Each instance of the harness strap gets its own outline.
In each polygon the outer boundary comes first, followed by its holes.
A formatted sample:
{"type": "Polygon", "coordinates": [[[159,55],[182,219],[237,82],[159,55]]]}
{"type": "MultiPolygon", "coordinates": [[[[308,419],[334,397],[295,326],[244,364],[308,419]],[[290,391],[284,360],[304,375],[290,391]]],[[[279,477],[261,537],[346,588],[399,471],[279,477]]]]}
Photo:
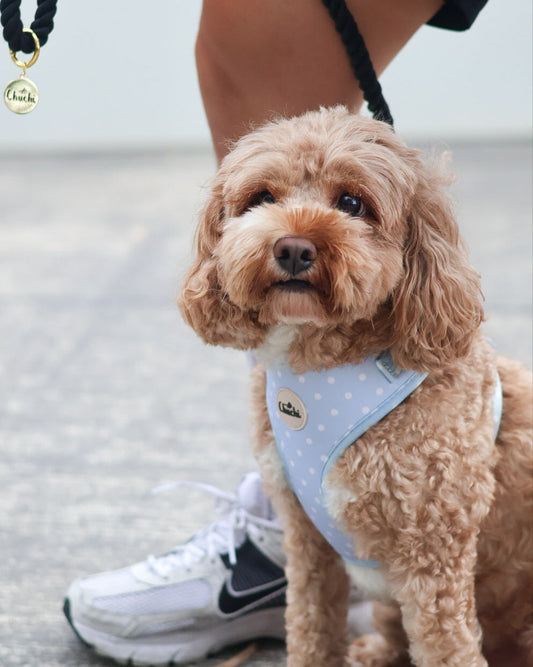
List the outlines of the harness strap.
{"type": "Polygon", "coordinates": [[[502,414],[503,406],[503,392],[500,375],[497,372],[496,380],[496,384],[493,402],[494,433],[494,440],[496,440],[498,435],[501,423],[502,414]]]}
{"type": "Polygon", "coordinates": [[[372,568],[378,567],[378,562],[361,560],[351,537],[346,535],[343,527],[330,513],[328,502],[327,476],[344,451],[372,426],[381,420],[411,394],[425,379],[426,375],[395,367],[390,352],[386,351],[375,357],[370,357],[357,366],[349,364],[324,371],[309,371],[302,375],[294,374],[290,367],[284,365],[269,367],[267,371],[266,396],[270,420],[287,481],[315,526],[346,561],[372,568]]]}

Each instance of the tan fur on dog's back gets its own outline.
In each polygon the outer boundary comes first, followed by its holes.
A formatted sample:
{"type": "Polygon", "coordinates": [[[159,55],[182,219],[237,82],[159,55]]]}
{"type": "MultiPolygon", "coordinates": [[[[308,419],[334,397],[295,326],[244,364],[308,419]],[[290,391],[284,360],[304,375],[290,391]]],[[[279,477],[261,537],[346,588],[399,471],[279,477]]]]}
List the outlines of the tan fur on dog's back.
{"type": "MultiPolygon", "coordinates": [[[[280,119],[241,139],[222,163],[197,231],[196,257],[186,277],[179,302],[185,318],[206,343],[256,349],[260,362],[268,365],[274,354],[299,373],[357,362],[388,348],[398,366],[428,373],[428,377],[404,402],[346,449],[326,479],[328,508],[354,539],[359,557],[379,560],[379,568],[371,572],[349,567],[361,587],[381,596],[385,604],[376,618],[382,636],[358,638],[349,649],[350,660],[368,667],[409,664],[411,658],[418,667],[483,667],[488,664],[481,650],[482,638],[487,655],[505,646],[520,647],[533,665],[533,507],[532,374],[517,363],[497,355],[480,331],[483,315],[480,278],[471,266],[445,188],[450,180],[441,163],[426,164],[418,151],[407,148],[385,124],[357,117],[338,107],[290,120],[280,119]],[[308,268],[293,275],[273,255],[278,239],[300,238],[317,252],[308,268]],[[493,407],[498,371],[503,385],[503,417],[495,443],[493,407]],[[353,213],[340,206],[343,192],[364,203],[353,213]]],[[[265,400],[265,370],[259,365],[252,372],[252,443],[267,491],[283,523],[288,564],[287,643],[290,667],[341,667],[348,652],[345,627],[349,585],[344,563],[313,525],[288,486],[272,432],[265,400]]]]}
{"type": "Polygon", "coordinates": [[[533,461],[531,446],[531,434],[533,430],[533,394],[530,373],[519,363],[501,356],[497,360],[503,391],[503,407],[502,420],[496,446],[499,457],[494,473],[496,482],[494,502],[488,515],[482,525],[478,547],[477,582],[476,598],[479,618],[484,629],[485,643],[490,648],[512,638],[520,628],[529,628],[530,632],[524,632],[521,641],[533,657],[533,578],[531,568],[533,549],[533,495],[532,491],[533,461]]]}

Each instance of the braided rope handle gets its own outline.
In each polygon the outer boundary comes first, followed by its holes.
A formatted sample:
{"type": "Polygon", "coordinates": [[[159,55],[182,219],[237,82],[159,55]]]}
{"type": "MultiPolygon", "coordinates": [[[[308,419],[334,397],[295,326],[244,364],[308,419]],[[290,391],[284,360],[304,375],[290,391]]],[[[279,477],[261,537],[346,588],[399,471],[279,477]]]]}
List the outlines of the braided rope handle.
{"type": "MultiPolygon", "coordinates": [[[[8,44],[10,49],[15,53],[19,51],[26,53],[33,53],[35,49],[35,45],[32,37],[30,34],[23,32],[23,26],[20,14],[20,8],[21,0],[0,0],[0,19],[1,23],[4,28],[3,35],[8,44]]],[[[36,13],[34,20],[31,25],[31,29],[37,36],[41,46],[45,44],[54,26],[53,21],[57,7],[57,0],[38,0],[36,13]]]]}
{"type": "Polygon", "coordinates": [[[345,46],[354,72],[369,108],[375,119],[383,121],[393,126],[393,119],[376,74],[363,38],[358,29],[356,22],[346,6],[344,0],[323,0],[323,4],[326,6],[338,32],[345,46]]]}

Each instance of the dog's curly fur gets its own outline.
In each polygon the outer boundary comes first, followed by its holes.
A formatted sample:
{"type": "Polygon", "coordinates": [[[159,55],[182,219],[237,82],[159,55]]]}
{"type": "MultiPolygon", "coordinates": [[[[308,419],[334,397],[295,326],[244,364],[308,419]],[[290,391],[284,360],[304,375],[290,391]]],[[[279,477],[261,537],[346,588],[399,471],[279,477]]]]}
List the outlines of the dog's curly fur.
{"type": "Polygon", "coordinates": [[[180,306],[187,321],[207,343],[256,350],[261,362],[252,372],[253,445],[266,488],[284,524],[289,580],[287,618],[289,665],[342,665],[346,658],[367,666],[401,665],[474,667],[487,664],[480,645],[489,650],[508,642],[519,645],[533,661],[533,588],[532,383],[530,373],[516,362],[496,356],[479,331],[483,316],[479,277],[470,266],[445,190],[449,179],[441,162],[426,165],[418,152],[405,146],[385,124],[355,116],[338,107],[268,124],[238,141],[221,166],[197,231],[197,255],[181,289],[180,306]],[[266,409],[264,365],[282,354],[297,373],[357,362],[388,348],[398,366],[430,373],[420,388],[346,450],[328,477],[331,507],[357,545],[360,557],[380,560],[378,575],[350,569],[360,587],[382,596],[375,622],[383,633],[357,639],[347,652],[345,626],[349,581],[344,563],[310,522],[285,481],[266,409]],[[316,251],[316,258],[295,277],[276,260],[273,250],[277,240],[298,238],[316,251]],[[498,369],[503,387],[503,415],[498,437],[494,443],[493,400],[498,369]],[[339,205],[346,192],[353,207],[339,205]]]}

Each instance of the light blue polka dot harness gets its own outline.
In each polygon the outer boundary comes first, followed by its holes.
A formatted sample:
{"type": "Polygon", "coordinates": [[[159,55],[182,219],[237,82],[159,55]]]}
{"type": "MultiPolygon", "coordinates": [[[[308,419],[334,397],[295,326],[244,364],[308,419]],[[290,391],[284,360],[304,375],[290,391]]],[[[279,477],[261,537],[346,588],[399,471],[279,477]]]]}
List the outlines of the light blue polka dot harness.
{"type": "Polygon", "coordinates": [[[369,358],[359,365],[346,365],[326,371],[310,371],[302,375],[294,374],[290,366],[278,366],[268,369],[266,391],[269,416],[288,482],[308,515],[321,533],[346,561],[368,567],[378,567],[378,561],[365,561],[358,558],[353,540],[347,536],[326,508],[324,482],[331,468],[348,446],[395,408],[421,384],[427,375],[408,370],[397,369],[387,350],[378,356],[369,358]]]}
{"type": "MultiPolygon", "coordinates": [[[[316,527],[340,555],[348,562],[361,566],[376,568],[380,565],[376,560],[362,560],[357,557],[354,541],[346,535],[342,527],[326,509],[324,484],[329,471],[344,451],[372,426],[378,422],[408,397],[423,381],[427,375],[395,367],[389,352],[385,351],[376,357],[369,357],[361,365],[347,365],[320,372],[309,371],[302,375],[294,374],[290,366],[273,366],[267,372],[266,396],[269,415],[277,445],[289,484],[316,527]]],[[[497,376],[493,407],[496,439],[501,418],[502,406],[501,380],[497,376]]]]}

